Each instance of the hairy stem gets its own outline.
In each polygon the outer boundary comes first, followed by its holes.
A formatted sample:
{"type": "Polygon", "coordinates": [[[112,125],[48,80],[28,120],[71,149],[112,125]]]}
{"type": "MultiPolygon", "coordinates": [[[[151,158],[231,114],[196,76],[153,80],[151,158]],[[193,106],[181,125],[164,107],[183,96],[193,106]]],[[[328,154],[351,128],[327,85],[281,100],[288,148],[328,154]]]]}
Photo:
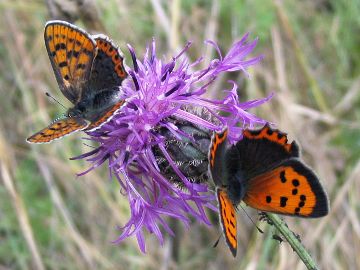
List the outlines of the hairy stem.
{"type": "Polygon", "coordinates": [[[304,263],[307,268],[312,270],[319,269],[317,268],[316,264],[308,252],[295,234],[290,230],[285,222],[277,215],[276,214],[264,213],[264,214],[268,220],[281,234],[287,241],[300,258],[304,263]]]}

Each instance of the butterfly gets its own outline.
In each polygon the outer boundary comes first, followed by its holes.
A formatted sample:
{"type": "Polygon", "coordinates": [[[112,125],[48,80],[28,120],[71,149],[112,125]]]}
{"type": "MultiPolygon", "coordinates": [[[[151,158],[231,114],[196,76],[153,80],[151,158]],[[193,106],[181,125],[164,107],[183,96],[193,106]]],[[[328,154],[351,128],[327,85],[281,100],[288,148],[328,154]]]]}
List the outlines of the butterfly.
{"type": "Polygon", "coordinates": [[[228,129],[213,134],[209,150],[209,171],[215,184],[219,210],[219,217],[225,240],[235,258],[237,251],[237,228],[235,210],[238,204],[243,201],[249,206],[261,211],[301,217],[321,217],[327,215],[329,210],[328,197],[317,176],[300,158],[300,150],[296,142],[288,143],[287,134],[271,128],[268,124],[258,130],[244,129],[243,138],[235,144],[228,147],[227,143],[228,129]]]}
{"type": "Polygon", "coordinates": [[[121,99],[121,95],[120,90],[122,82],[127,76],[123,61],[123,55],[117,46],[105,35],[91,35],[76,26],[64,21],[58,21],[56,20],[47,22],[44,33],[45,44],[56,79],[60,89],[63,94],[74,106],[68,110],[64,118],[54,121],[52,124],[29,137],[27,141],[31,143],[46,143],[62,137],[71,133],[82,130],[91,131],[95,130],[111,119],[114,114],[124,105],[125,101],[121,99]]]}

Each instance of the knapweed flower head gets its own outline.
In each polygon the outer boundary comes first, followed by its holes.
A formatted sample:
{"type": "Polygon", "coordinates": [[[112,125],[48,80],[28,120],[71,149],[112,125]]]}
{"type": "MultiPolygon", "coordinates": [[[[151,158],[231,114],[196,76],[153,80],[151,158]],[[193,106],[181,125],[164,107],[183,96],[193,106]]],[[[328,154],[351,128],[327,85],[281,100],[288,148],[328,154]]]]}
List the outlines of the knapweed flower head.
{"type": "Polygon", "coordinates": [[[115,242],[119,242],[132,235],[136,235],[141,251],[145,252],[144,230],[153,233],[163,243],[163,232],[174,234],[166,222],[166,217],[176,218],[189,227],[189,217],[210,225],[205,213],[205,208],[214,209],[214,194],[208,191],[207,181],[208,177],[208,149],[213,131],[219,131],[228,126],[230,143],[241,139],[244,126],[252,126],[258,123],[263,124],[265,121],[246,111],[265,102],[271,97],[241,103],[237,94],[237,84],[231,81],[227,90],[219,89],[219,94],[225,91],[225,97],[220,100],[206,99],[206,92],[220,74],[225,72],[244,71],[261,60],[261,56],[249,59],[245,59],[256,45],[257,41],[247,42],[248,34],[239,41],[233,44],[226,56],[222,57],[220,50],[214,42],[207,41],[208,45],[212,46],[217,50],[218,58],[211,61],[206,69],[199,69],[202,57],[191,63],[186,56],[190,43],[176,56],[168,61],[159,60],[156,55],[155,40],[148,47],[142,62],[138,59],[133,48],[128,45],[134,67],[127,69],[129,76],[120,87],[121,94],[126,101],[125,105],[111,120],[96,131],[88,132],[91,140],[97,142],[99,147],[79,157],[92,162],[92,166],[83,174],[107,161],[111,173],[120,183],[122,193],[128,198],[131,214],[129,221],[121,229],[121,234],[115,242]]]}

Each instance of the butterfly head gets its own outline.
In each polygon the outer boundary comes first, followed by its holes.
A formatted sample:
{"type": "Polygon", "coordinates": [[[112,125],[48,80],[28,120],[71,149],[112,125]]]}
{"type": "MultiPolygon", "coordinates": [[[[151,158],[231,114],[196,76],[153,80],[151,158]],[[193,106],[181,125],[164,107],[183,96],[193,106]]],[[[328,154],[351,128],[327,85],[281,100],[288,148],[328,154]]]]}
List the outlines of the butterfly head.
{"type": "Polygon", "coordinates": [[[86,107],[81,103],[78,104],[74,107],[68,109],[67,114],[68,117],[76,117],[81,116],[79,117],[83,116],[86,111],[86,107]]]}

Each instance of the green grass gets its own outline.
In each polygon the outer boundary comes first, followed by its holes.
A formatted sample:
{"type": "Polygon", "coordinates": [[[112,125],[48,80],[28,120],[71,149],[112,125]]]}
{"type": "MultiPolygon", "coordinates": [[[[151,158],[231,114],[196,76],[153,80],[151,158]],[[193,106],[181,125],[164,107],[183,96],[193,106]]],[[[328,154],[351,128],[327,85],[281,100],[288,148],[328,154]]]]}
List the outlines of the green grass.
{"type": "MultiPolygon", "coordinates": [[[[320,177],[330,196],[331,210],[327,217],[316,220],[285,218],[290,228],[301,236],[302,241],[321,269],[360,269],[360,237],[360,129],[360,34],[360,5],[358,0],[320,1],[201,1],[179,0],[180,23],[173,19],[171,1],[86,1],[94,4],[90,7],[71,8],[76,1],[62,1],[56,10],[57,18],[69,20],[93,33],[104,32],[120,45],[127,58],[127,64],[132,66],[125,44],[130,43],[140,57],[153,36],[157,39],[158,55],[170,57],[190,39],[194,42],[189,54],[192,59],[199,57],[206,49],[203,41],[210,38],[218,42],[223,52],[244,33],[250,31],[253,38],[260,37],[255,54],[265,54],[264,62],[251,69],[252,80],[245,80],[240,73],[222,79],[222,89],[228,88],[227,79],[236,80],[242,88],[241,99],[260,98],[274,91],[276,95],[271,102],[257,109],[259,115],[275,123],[301,144],[305,161],[312,166],[320,177]],[[153,4],[160,3],[163,14],[153,4]],[[172,34],[165,30],[174,29],[172,34]],[[214,31],[207,29],[210,24],[214,31]]],[[[24,139],[64,111],[43,94],[48,91],[63,103],[69,105],[58,89],[43,42],[43,28],[46,21],[53,18],[43,1],[3,0],[0,4],[0,166],[0,267],[6,269],[35,269],[43,266],[47,269],[251,269],[304,269],[302,263],[286,242],[280,244],[272,239],[273,231],[264,222],[258,225],[267,232],[260,235],[246,216],[239,212],[239,255],[234,261],[223,240],[216,249],[212,247],[220,232],[214,213],[214,226],[210,228],[194,223],[189,230],[176,225],[176,239],[168,238],[164,247],[160,247],[153,235],[147,235],[147,255],[141,254],[134,239],[129,239],[117,246],[111,243],[120,233],[115,227],[124,225],[129,216],[127,200],[121,196],[116,181],[109,181],[106,168],[100,168],[79,179],[75,175],[89,165],[81,161],[71,161],[67,158],[84,153],[86,148],[77,134],[46,145],[28,145],[24,139]]],[[[247,209],[250,215],[257,220],[256,210],[247,209]]],[[[222,95],[217,87],[210,95],[222,95]]]]}

